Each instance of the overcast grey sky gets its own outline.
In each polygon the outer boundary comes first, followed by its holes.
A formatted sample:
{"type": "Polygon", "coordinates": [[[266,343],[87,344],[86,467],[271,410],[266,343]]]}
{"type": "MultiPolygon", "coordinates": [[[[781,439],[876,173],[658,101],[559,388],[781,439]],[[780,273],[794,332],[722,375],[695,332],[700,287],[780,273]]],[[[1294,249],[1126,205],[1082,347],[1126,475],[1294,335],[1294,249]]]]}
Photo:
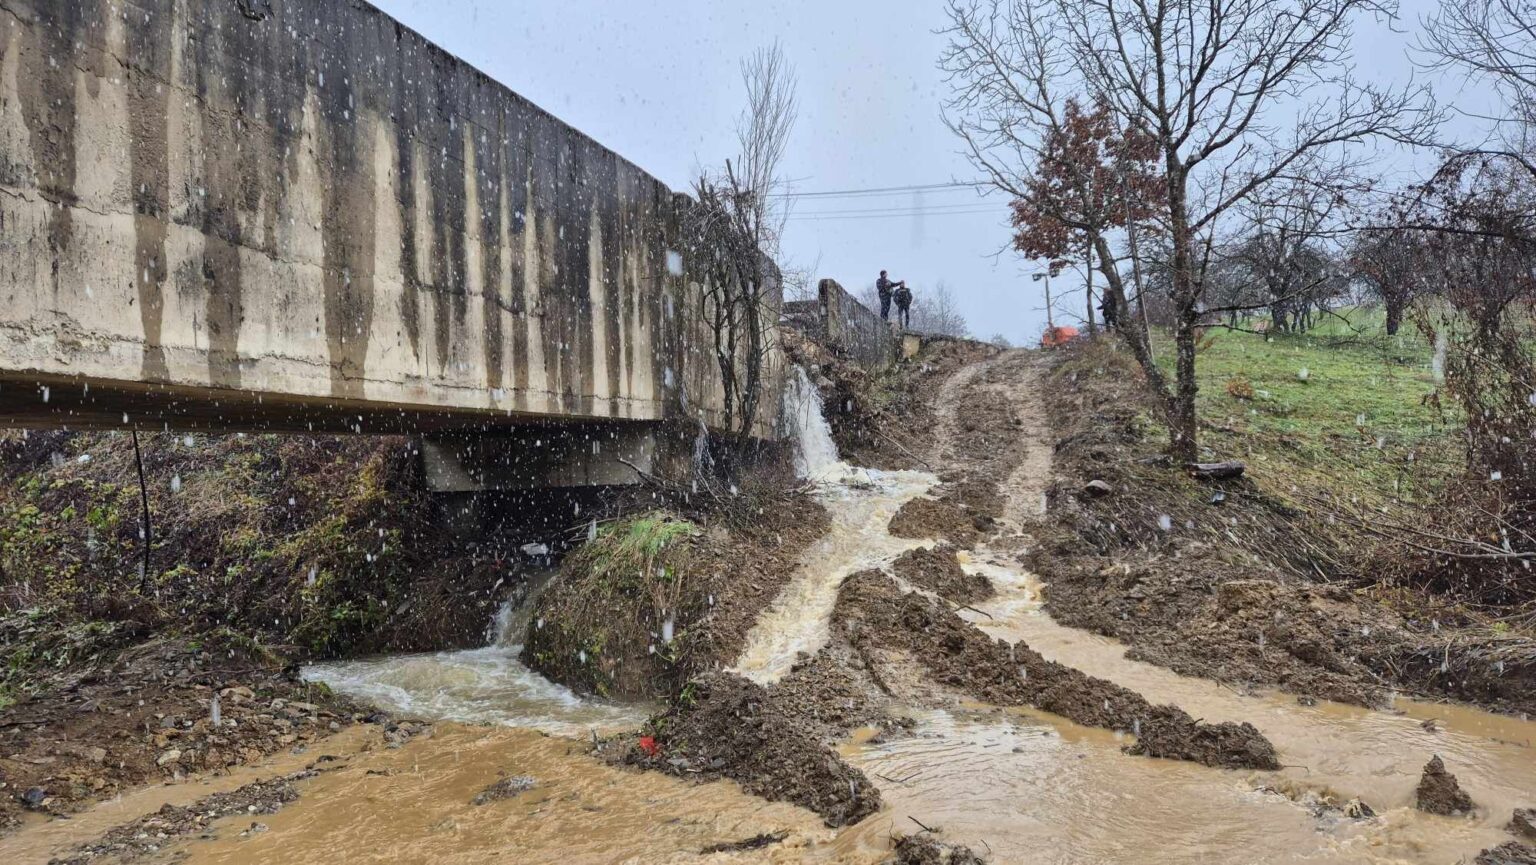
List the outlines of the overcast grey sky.
{"type": "MultiPolygon", "coordinates": [[[[679,190],[687,190],[700,165],[715,165],[733,152],[733,122],[742,100],[738,63],[747,54],[778,39],[799,75],[800,117],[787,157],[787,172],[800,192],[934,184],[977,177],[939,117],[946,86],[936,64],[946,39],[934,32],[946,23],[941,0],[763,0],[750,4],[693,0],[617,3],[607,0],[374,0],[382,9],[679,190]]],[[[1036,339],[1045,320],[1039,283],[1029,281],[1030,264],[1011,254],[996,255],[1009,239],[1004,200],[954,189],[873,197],[798,200],[784,243],[790,262],[857,289],[886,268],[920,292],[942,279],[954,290],[976,336],[1001,333],[1017,343],[1036,339]]],[[[1368,22],[1359,28],[1359,71],[1373,78],[1400,80],[1414,71],[1404,52],[1412,37],[1368,22]]],[[[1406,0],[1402,28],[1412,29],[1434,0],[1406,0]]],[[[1082,313],[1081,291],[1057,302],[1058,319],[1082,313]]],[[[1452,84],[1442,99],[1480,101],[1452,84]]],[[[1065,274],[1056,288],[1073,284],[1065,274]]]]}

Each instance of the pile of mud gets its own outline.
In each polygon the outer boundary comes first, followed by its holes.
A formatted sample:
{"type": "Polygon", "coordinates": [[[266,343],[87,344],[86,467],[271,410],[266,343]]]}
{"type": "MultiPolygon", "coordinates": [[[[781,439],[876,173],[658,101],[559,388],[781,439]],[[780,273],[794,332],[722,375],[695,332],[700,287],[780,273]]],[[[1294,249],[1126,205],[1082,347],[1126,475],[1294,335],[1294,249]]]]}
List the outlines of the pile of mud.
{"type": "Polygon", "coordinates": [[[985,861],[968,847],[961,845],[952,845],[936,840],[926,832],[912,835],[904,835],[896,838],[893,845],[895,854],[894,865],[984,865],[985,861]]]}
{"type": "Polygon", "coordinates": [[[777,704],[762,686],[729,672],[703,675],[690,683],[672,709],[648,722],[650,735],[639,738],[628,737],[604,744],[603,755],[629,764],[698,780],[729,778],[738,782],[746,792],[774,801],[787,801],[817,812],[831,828],[851,824],[880,809],[880,793],[860,771],[847,765],[821,738],[822,730],[792,709],[777,704]]]}
{"type": "Polygon", "coordinates": [[[797,571],[802,551],[825,532],[829,521],[825,509],[803,490],[780,485],[759,490],[744,482],[738,494],[754,500],[751,520],[717,520],[707,513],[658,544],[641,565],[608,567],[614,557],[631,556],[630,547],[652,543],[644,538],[647,524],[663,521],[680,526],[685,522],[673,514],[658,512],[626,518],[604,528],[601,537],[567,558],[547,590],[537,600],[523,644],[522,662],[541,674],[580,693],[622,699],[670,698],[693,676],[724,667],[736,660],[755,621],[797,571]]]}
{"type": "MultiPolygon", "coordinates": [[[[230,792],[212,794],[186,807],[167,804],[155,812],[114,828],[97,840],[82,847],[71,855],[53,860],[49,865],[82,865],[104,857],[124,862],[158,851],[175,838],[207,832],[216,820],[232,816],[259,816],[275,814],[284,806],[300,798],[294,782],[312,777],[317,773],[311,769],[276,778],[254,782],[230,792]]],[[[264,827],[258,822],[252,822],[250,831],[261,831],[264,827]]]]}
{"type": "Polygon", "coordinates": [[[877,650],[898,650],[915,659],[937,683],[995,705],[1031,705],[1085,725],[1132,733],[1136,741],[1127,748],[1130,753],[1184,760],[1225,768],[1276,769],[1280,767],[1273,745],[1249,723],[1203,724],[1175,706],[1153,706],[1135,692],[1047,660],[1021,642],[1014,645],[990,637],[936,601],[916,593],[902,593],[893,580],[876,570],[851,575],[842,588],[832,621],[841,634],[873,664],[878,664],[877,650]]]}
{"type": "Polygon", "coordinates": [[[981,575],[966,573],[962,568],[954,548],[945,543],[931,548],[919,547],[904,553],[892,563],[891,568],[894,574],[909,584],[929,591],[959,604],[971,604],[994,597],[995,589],[987,578],[981,575]]]}

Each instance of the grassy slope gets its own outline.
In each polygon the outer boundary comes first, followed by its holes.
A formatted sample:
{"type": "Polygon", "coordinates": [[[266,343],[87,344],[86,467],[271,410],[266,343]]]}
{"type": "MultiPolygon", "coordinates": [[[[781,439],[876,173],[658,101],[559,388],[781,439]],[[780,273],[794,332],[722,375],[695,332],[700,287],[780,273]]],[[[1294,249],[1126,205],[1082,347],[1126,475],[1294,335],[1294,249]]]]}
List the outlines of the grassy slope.
{"type": "MultiPolygon", "coordinates": [[[[1459,443],[1453,438],[1457,420],[1451,412],[1442,413],[1430,398],[1435,389],[1431,347],[1408,327],[1392,338],[1383,333],[1379,314],[1347,309],[1341,319],[1330,318],[1309,334],[1269,336],[1211,329],[1197,358],[1203,441],[1209,457],[1242,459],[1250,464],[1250,476],[1270,493],[1286,497],[1293,486],[1303,490],[1326,490],[1374,507],[1398,498],[1422,502],[1459,463],[1459,443]],[[1232,395],[1244,393],[1244,381],[1252,391],[1251,399],[1232,395]]],[[[1165,338],[1158,345],[1160,363],[1172,371],[1171,341],[1165,338]]]]}

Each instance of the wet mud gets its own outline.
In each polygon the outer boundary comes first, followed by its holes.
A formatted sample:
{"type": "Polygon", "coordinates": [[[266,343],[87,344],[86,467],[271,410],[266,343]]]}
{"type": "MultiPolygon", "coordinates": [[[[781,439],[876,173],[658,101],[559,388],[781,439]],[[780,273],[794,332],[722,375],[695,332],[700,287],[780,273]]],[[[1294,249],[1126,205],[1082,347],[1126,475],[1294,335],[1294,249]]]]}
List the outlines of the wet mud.
{"type": "Polygon", "coordinates": [[[621,739],[617,758],[625,763],[697,780],[729,778],[738,782],[746,792],[774,801],[789,801],[819,814],[830,828],[856,822],[880,808],[880,794],[863,773],[848,766],[833,749],[822,743],[816,727],[776,703],[763,686],[736,674],[718,673],[696,678],[674,708],[648,722],[649,735],[621,739]]]}
{"type": "Polygon", "coordinates": [[[927,590],[955,603],[968,604],[988,599],[996,593],[986,576],[964,572],[954,547],[944,544],[928,548],[916,548],[901,555],[890,565],[894,575],[912,586],[927,590]]]}
{"type": "Polygon", "coordinates": [[[1133,691],[1045,659],[1022,643],[1012,645],[993,638],[933,600],[914,593],[903,593],[888,577],[873,571],[854,575],[845,583],[833,620],[856,648],[900,649],[912,656],[937,682],[994,705],[1031,705],[1082,724],[1134,734],[1135,742],[1127,747],[1128,753],[1192,761],[1225,768],[1274,769],[1280,767],[1274,746],[1248,723],[1204,724],[1174,706],[1154,706],[1133,691]]]}

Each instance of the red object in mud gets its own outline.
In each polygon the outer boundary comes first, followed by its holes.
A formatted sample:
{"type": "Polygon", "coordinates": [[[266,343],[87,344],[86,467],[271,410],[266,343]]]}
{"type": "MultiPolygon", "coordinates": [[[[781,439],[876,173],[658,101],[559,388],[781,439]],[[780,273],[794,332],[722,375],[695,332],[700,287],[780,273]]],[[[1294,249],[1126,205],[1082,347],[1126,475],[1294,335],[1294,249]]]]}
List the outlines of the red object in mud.
{"type": "Polygon", "coordinates": [[[1062,345],[1079,336],[1079,332],[1077,328],[1070,326],[1058,326],[1047,328],[1041,338],[1041,347],[1053,347],[1062,345]]]}
{"type": "Polygon", "coordinates": [[[660,749],[656,742],[655,738],[651,736],[644,736],[639,738],[639,746],[644,753],[650,757],[654,757],[659,753],[660,749]]]}

